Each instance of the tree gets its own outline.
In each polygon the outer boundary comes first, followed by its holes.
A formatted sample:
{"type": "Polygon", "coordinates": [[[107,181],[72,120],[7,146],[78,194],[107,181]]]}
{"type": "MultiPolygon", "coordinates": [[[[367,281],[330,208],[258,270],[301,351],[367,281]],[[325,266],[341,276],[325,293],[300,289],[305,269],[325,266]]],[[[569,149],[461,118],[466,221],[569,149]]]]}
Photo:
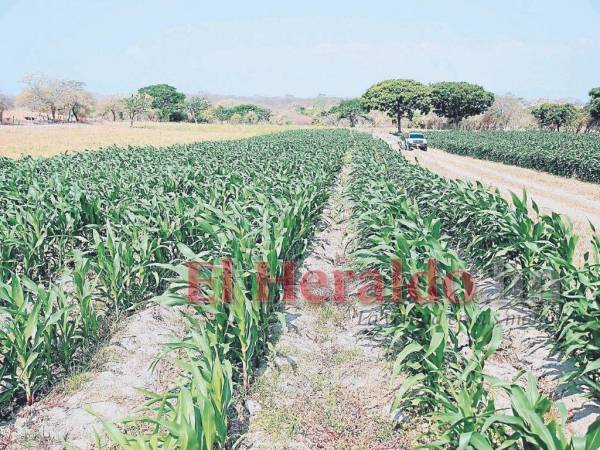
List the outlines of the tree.
{"type": "Polygon", "coordinates": [[[196,124],[200,121],[204,120],[203,114],[210,106],[210,104],[205,98],[197,96],[193,96],[185,100],[185,107],[188,113],[192,119],[196,124]]]}
{"type": "Polygon", "coordinates": [[[10,109],[14,107],[14,99],[11,97],[7,95],[0,93],[0,126],[3,122],[3,117],[4,111],[10,109]]]}
{"type": "Polygon", "coordinates": [[[590,90],[589,95],[591,97],[590,102],[586,105],[586,109],[589,115],[589,122],[587,126],[588,132],[590,128],[600,126],[600,87],[597,87],[590,90]]]}
{"type": "Polygon", "coordinates": [[[532,114],[538,122],[541,128],[544,127],[555,127],[556,131],[560,131],[560,127],[569,125],[574,121],[577,115],[577,109],[571,104],[560,104],[542,103],[531,110],[532,114]]]}
{"type": "Polygon", "coordinates": [[[30,109],[35,112],[46,114],[50,120],[56,121],[58,113],[68,115],[69,119],[72,116],[78,121],[91,110],[94,102],[93,96],[84,89],[85,83],[73,80],[51,79],[43,75],[30,75],[23,80],[25,87],[17,99],[18,103],[30,109]]]}
{"type": "Polygon", "coordinates": [[[113,122],[116,121],[119,116],[123,111],[123,100],[116,96],[111,96],[103,99],[99,102],[98,107],[99,112],[102,116],[111,115],[113,122]]]}
{"type": "Polygon", "coordinates": [[[143,93],[135,93],[130,96],[123,99],[123,108],[130,120],[130,126],[133,127],[133,123],[135,118],[146,112],[151,108],[153,100],[151,96],[143,93]]]}
{"type": "Polygon", "coordinates": [[[271,110],[267,108],[252,104],[240,104],[227,109],[228,110],[230,117],[237,114],[241,117],[241,122],[246,123],[251,123],[252,119],[256,122],[268,122],[271,117],[271,110]]]}
{"type": "Polygon", "coordinates": [[[362,103],[360,99],[352,99],[350,100],[343,100],[337,105],[331,108],[326,114],[329,115],[336,115],[338,120],[348,119],[350,123],[350,127],[355,127],[360,118],[371,121],[367,115],[368,111],[362,103]]]}
{"type": "Polygon", "coordinates": [[[22,80],[25,86],[23,90],[17,98],[17,102],[21,105],[35,112],[45,114],[53,121],[55,121],[57,113],[62,106],[61,102],[62,92],[62,85],[59,80],[52,80],[43,75],[31,75],[22,80]]]}
{"type": "Polygon", "coordinates": [[[242,104],[229,107],[218,106],[215,111],[215,116],[222,122],[228,121],[234,123],[245,123],[268,122],[271,117],[271,110],[267,108],[252,104],[242,104]]]}
{"type": "Polygon", "coordinates": [[[495,96],[494,102],[490,108],[483,113],[480,117],[471,119],[474,123],[474,128],[488,130],[505,130],[528,129],[535,125],[529,109],[523,100],[507,93],[507,95],[495,96]]]}
{"type": "Polygon", "coordinates": [[[222,123],[228,120],[230,116],[228,108],[225,107],[221,105],[219,105],[215,110],[215,117],[222,123]]]}
{"type": "Polygon", "coordinates": [[[165,84],[158,84],[144,87],[137,91],[141,94],[148,94],[152,99],[151,107],[159,111],[160,120],[173,121],[182,120],[183,116],[182,113],[185,109],[184,105],[185,95],[177,91],[175,87],[165,84]]]}
{"type": "Polygon", "coordinates": [[[588,106],[589,113],[591,118],[592,122],[596,123],[600,122],[600,96],[599,98],[595,98],[591,100],[588,106]]]}
{"type": "Polygon", "coordinates": [[[453,124],[457,124],[465,118],[483,113],[494,103],[494,95],[478,85],[465,82],[441,82],[431,85],[431,104],[435,113],[441,116],[448,118],[453,124]]]}
{"type": "Polygon", "coordinates": [[[75,119],[77,123],[85,116],[89,115],[95,103],[95,100],[90,92],[84,90],[85,83],[72,80],[61,80],[62,88],[62,96],[61,100],[62,108],[66,114],[68,111],[68,119],[69,123],[72,115],[75,119]]]}
{"type": "Polygon", "coordinates": [[[429,112],[430,108],[429,89],[424,85],[413,80],[392,79],[383,81],[372,86],[362,95],[361,102],[367,111],[374,110],[379,110],[387,113],[390,117],[395,118],[399,133],[401,133],[401,119],[406,116],[411,120],[416,110],[425,113],[429,112]]]}

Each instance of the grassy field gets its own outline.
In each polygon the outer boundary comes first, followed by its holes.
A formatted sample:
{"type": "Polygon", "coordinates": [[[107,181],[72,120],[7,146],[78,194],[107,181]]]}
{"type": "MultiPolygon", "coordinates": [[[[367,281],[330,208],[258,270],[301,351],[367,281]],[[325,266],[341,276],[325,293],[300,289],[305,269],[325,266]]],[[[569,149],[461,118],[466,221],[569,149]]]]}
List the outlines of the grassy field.
{"type": "Polygon", "coordinates": [[[161,146],[210,140],[221,140],[245,138],[299,127],[293,126],[265,124],[251,125],[170,123],[143,122],[135,124],[132,129],[127,122],[105,122],[93,124],[73,124],[38,126],[0,126],[0,156],[16,158],[22,155],[43,156],[50,156],[68,151],[77,151],[114,145],[121,146],[134,145],[139,146],[148,145],[161,146]]]}

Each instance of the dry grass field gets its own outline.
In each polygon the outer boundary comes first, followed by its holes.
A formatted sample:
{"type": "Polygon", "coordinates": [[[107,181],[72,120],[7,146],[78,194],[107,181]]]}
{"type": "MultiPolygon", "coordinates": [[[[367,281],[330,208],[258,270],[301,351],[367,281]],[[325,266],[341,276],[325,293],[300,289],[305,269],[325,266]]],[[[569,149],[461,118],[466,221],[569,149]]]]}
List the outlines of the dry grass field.
{"type": "Polygon", "coordinates": [[[172,144],[211,140],[239,139],[300,127],[291,125],[281,125],[263,124],[251,125],[168,123],[144,122],[136,123],[132,129],[127,122],[104,122],[89,124],[35,125],[13,126],[0,126],[0,156],[15,158],[23,155],[42,156],[49,156],[69,151],[78,151],[109,146],[144,145],[163,146],[172,144]]]}

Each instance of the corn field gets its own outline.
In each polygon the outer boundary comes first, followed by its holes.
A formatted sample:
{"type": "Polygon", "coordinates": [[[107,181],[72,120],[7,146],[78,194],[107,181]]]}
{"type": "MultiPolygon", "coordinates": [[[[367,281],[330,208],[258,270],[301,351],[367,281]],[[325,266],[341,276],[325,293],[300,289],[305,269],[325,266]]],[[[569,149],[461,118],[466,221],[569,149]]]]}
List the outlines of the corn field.
{"type": "Polygon", "coordinates": [[[451,131],[430,131],[427,135],[430,146],[460,155],[499,162],[505,164],[528,168],[566,177],[575,177],[581,180],[600,183],[600,136],[595,133],[578,134],[580,133],[532,131],[506,131],[496,132],[492,131],[474,132],[453,130],[451,131]]]}
{"type": "MultiPolygon", "coordinates": [[[[198,259],[207,261],[230,256],[239,275],[236,279],[232,304],[200,305],[188,316],[190,335],[167,352],[165,358],[180,349],[187,356],[176,363],[190,375],[176,391],[158,401],[150,401],[168,419],[185,422],[185,436],[167,426],[144,441],[149,445],[170,448],[168,442],[194,442],[197,446],[177,448],[211,448],[225,440],[226,412],[233,382],[246,384],[254,365],[264,351],[272,321],[278,320],[276,302],[260,303],[252,301],[255,288],[251,281],[254,260],[267,261],[270,275],[275,273],[279,259],[292,260],[302,253],[341,164],[341,155],[354,139],[345,132],[290,132],[242,141],[155,148],[111,148],[96,152],[42,159],[4,160],[0,174],[0,199],[4,213],[0,218],[0,347],[2,364],[0,374],[0,406],[5,415],[20,403],[33,404],[52,381],[68,373],[92,342],[98,339],[104,322],[118,319],[167,289],[170,277],[181,262],[198,259]]],[[[175,288],[160,298],[166,303],[188,302],[175,288]]],[[[134,449],[141,438],[129,440],[134,449]]]]}
{"type": "MultiPolygon", "coordinates": [[[[399,258],[404,280],[416,273],[427,273],[429,261],[434,259],[443,277],[466,269],[466,263],[452,248],[462,249],[461,253],[482,263],[496,257],[506,257],[507,264],[520,269],[531,269],[545,259],[544,264],[554,263],[554,269],[561,270],[559,280],[570,288],[559,301],[555,312],[560,318],[557,331],[561,348],[567,347],[565,354],[579,359],[582,377],[598,377],[598,366],[594,330],[598,321],[592,314],[585,317],[573,313],[587,306],[593,311],[598,304],[597,287],[598,261],[579,270],[572,267],[569,228],[559,224],[559,217],[542,217],[535,225],[527,216],[523,202],[516,198],[514,210],[495,193],[489,193],[480,186],[448,181],[406,161],[381,141],[368,144],[353,156],[353,180],[349,193],[354,205],[354,223],[358,236],[354,253],[359,268],[375,268],[391,278],[389,260],[399,258]],[[581,338],[576,351],[568,338],[574,334],[581,338]],[[504,220],[493,209],[502,209],[504,220]],[[565,238],[566,249],[558,245],[565,238]]],[[[535,377],[529,373],[524,386],[519,380],[501,380],[485,374],[485,363],[501,344],[503,332],[492,310],[480,308],[475,302],[464,302],[468,287],[460,276],[452,276],[454,301],[387,303],[389,322],[379,330],[388,343],[394,362],[394,374],[403,377],[393,407],[417,417],[428,417],[431,427],[424,437],[424,448],[496,449],[500,448],[553,449],[593,449],[599,446],[600,420],[591,426],[586,436],[569,439],[563,433],[568,414],[563,404],[553,402],[539,391],[535,377]],[[494,390],[503,390],[510,398],[512,415],[496,408],[494,390]],[[552,407],[560,411],[560,418],[547,419],[552,407]]],[[[417,286],[424,298],[428,296],[427,286],[417,286]]],[[[404,282],[402,299],[408,299],[408,287],[404,282]]],[[[435,290],[441,291],[443,287],[438,279],[435,290]]]]}
{"type": "MultiPolygon", "coordinates": [[[[119,320],[150,303],[178,307],[186,320],[186,336],[171,339],[158,358],[177,367],[180,376],[166,392],[144,392],[146,401],[136,414],[116,424],[98,417],[113,445],[123,449],[212,449],[233,447],[229,434],[231,405],[235,394],[248,391],[259,363],[268,356],[276,323],[285,322],[280,285],[268,288],[269,301],[260,301],[256,262],[265,262],[267,275],[273,279],[282,276],[283,262],[302,258],[345,159],[350,160],[352,173],[347,192],[353,211],[352,225],[357,232],[352,253],[358,270],[376,269],[391,279],[389,259],[399,259],[404,277],[427,270],[432,259],[450,282],[454,300],[431,303],[389,301],[383,306],[390,322],[377,329],[388,345],[396,376],[402,380],[392,407],[426,419],[432,425],[422,440],[427,448],[497,449],[502,448],[596,450],[600,444],[600,421],[593,424],[585,437],[569,438],[563,432],[568,413],[563,405],[541,394],[535,376],[523,373],[519,379],[503,380],[485,375],[486,364],[504,337],[495,312],[468,301],[469,282],[458,274],[475,265],[481,274],[500,273],[528,298],[535,292],[544,292],[544,299],[531,305],[556,337],[556,349],[575,364],[570,380],[584,383],[600,397],[600,240],[597,235],[582,267],[572,262],[577,237],[559,215],[542,215],[522,196],[509,201],[479,185],[444,179],[406,161],[383,142],[368,135],[342,130],[303,130],[234,141],[179,145],[163,148],[141,147],[113,148],[43,159],[0,160],[0,402],[0,415],[5,418],[21,406],[35,404],[56,380],[64,379],[104,335],[109,322],[119,320]],[[213,283],[202,287],[201,295],[215,299],[209,303],[189,301],[190,261],[213,262],[198,270],[213,283]],[[511,414],[496,408],[495,391],[504,391],[511,401],[511,414]],[[233,272],[232,286],[225,286],[225,271],[233,272]],[[223,301],[225,290],[231,293],[231,301],[223,301]]],[[[429,288],[419,284],[416,289],[425,297],[429,288]]],[[[403,298],[408,298],[408,285],[402,285],[403,298]]],[[[436,290],[448,289],[439,278],[436,290]]],[[[432,141],[451,134],[436,133],[432,141]]]]}

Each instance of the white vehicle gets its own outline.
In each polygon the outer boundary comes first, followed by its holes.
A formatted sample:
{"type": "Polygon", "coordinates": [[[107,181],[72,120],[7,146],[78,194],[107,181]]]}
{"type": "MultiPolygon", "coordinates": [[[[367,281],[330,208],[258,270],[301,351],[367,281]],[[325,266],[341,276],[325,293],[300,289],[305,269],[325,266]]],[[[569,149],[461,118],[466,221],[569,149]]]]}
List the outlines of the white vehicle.
{"type": "Polygon", "coordinates": [[[427,151],[428,145],[427,141],[423,133],[410,133],[409,134],[405,141],[405,146],[407,150],[411,150],[414,148],[419,148],[420,150],[427,151]]]}

